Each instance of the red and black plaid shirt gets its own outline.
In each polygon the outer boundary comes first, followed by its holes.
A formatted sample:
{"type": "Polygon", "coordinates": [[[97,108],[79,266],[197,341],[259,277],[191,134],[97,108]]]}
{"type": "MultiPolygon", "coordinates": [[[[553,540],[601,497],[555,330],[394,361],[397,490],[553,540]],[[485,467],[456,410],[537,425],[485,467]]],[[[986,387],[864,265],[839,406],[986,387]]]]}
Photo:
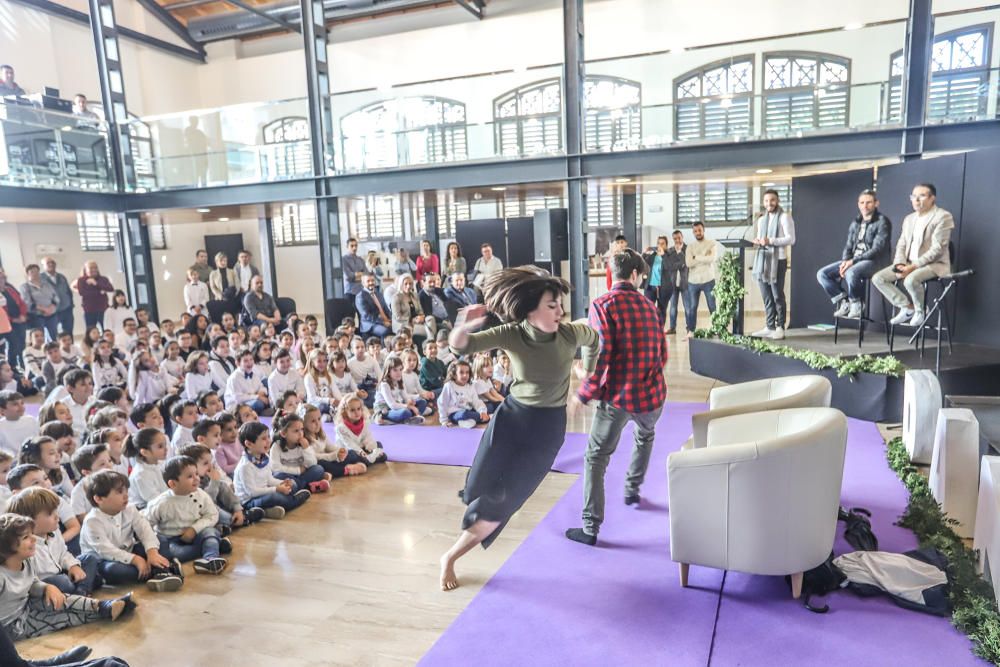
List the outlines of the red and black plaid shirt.
{"type": "Polygon", "coordinates": [[[667,360],[667,345],[655,305],[628,282],[618,282],[605,294],[595,299],[591,306],[589,323],[600,335],[601,349],[595,370],[582,384],[577,395],[584,404],[594,399],[604,401],[630,413],[645,413],[660,408],[666,399],[666,385],[662,371],[667,360]]]}

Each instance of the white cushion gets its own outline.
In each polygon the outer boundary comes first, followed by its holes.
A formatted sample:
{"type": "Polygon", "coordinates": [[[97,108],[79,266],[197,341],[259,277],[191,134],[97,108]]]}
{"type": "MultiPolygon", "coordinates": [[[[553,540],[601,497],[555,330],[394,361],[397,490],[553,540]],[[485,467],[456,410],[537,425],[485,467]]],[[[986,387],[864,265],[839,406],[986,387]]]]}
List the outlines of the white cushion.
{"type": "Polygon", "coordinates": [[[992,582],[995,595],[1000,600],[1000,456],[983,456],[981,462],[973,548],[979,553],[979,568],[987,580],[992,582]]]}
{"type": "Polygon", "coordinates": [[[952,527],[958,535],[964,538],[973,538],[978,490],[979,466],[979,423],[970,409],[939,409],[929,480],[930,490],[946,514],[960,523],[952,527]]]}
{"type": "Polygon", "coordinates": [[[910,370],[905,372],[904,387],[903,428],[903,441],[912,462],[923,464],[931,463],[938,411],[943,406],[940,385],[932,370],[910,370]]]}

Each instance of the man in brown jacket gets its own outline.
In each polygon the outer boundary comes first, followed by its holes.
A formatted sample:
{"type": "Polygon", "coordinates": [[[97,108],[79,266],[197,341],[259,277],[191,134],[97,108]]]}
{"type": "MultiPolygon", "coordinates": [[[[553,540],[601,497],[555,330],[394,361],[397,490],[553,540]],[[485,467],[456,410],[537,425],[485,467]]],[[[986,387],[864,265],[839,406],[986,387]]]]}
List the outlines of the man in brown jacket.
{"type": "Polygon", "coordinates": [[[922,183],[915,186],[910,197],[914,211],[904,219],[901,236],[897,244],[893,264],[877,272],[872,278],[873,285],[900,311],[890,322],[895,325],[907,324],[914,327],[922,325],[924,318],[924,283],[928,280],[950,273],[949,243],[954,224],[951,213],[936,206],[936,189],[933,184],[922,183]],[[902,281],[905,292],[898,287],[898,281],[902,281]]]}

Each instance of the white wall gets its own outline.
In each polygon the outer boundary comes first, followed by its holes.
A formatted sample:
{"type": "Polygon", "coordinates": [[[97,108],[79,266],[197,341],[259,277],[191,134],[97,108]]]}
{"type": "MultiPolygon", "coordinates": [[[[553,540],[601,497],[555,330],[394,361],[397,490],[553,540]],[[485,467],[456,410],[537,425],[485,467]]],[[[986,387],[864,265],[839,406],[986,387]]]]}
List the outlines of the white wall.
{"type": "MultiPolygon", "coordinates": [[[[57,269],[71,282],[79,275],[84,262],[92,260],[97,262],[102,274],[108,277],[116,288],[126,289],[124,274],[119,272],[116,251],[84,252],[81,246],[76,224],[17,223],[15,216],[0,225],[0,258],[10,283],[19,287],[25,281],[24,268],[27,264],[39,263],[42,257],[50,255],[56,259],[57,269]]],[[[75,305],[75,332],[79,337],[84,330],[83,314],[79,296],[74,294],[75,305]]]]}

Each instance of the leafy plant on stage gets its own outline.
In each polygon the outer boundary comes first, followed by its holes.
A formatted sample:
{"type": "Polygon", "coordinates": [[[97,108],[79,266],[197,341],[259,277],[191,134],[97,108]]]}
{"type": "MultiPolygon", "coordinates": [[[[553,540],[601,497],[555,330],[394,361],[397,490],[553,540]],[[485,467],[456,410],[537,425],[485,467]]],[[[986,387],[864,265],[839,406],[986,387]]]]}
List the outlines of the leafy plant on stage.
{"type": "Polygon", "coordinates": [[[891,355],[876,357],[862,354],[849,360],[813,351],[797,349],[773,343],[763,339],[731,334],[729,328],[736,315],[740,301],[746,296],[747,290],[739,282],[740,263],[735,253],[728,252],[723,255],[718,264],[717,277],[713,291],[717,306],[712,316],[712,325],[710,329],[700,329],[695,332],[695,337],[704,339],[715,338],[729,344],[742,347],[759,354],[773,354],[797,360],[816,370],[834,370],[839,377],[851,376],[861,373],[877,374],[898,377],[905,373],[907,367],[891,355]]]}
{"type": "Polygon", "coordinates": [[[931,493],[927,479],[911,463],[902,439],[898,437],[887,442],[887,457],[890,468],[897,474],[910,494],[907,506],[897,524],[914,532],[922,547],[931,547],[942,553],[947,559],[953,624],[972,640],[975,654],[995,664],[1000,664],[1000,615],[992,588],[979,574],[977,553],[965,544],[952,528],[957,522],[946,515],[931,493]]]}

